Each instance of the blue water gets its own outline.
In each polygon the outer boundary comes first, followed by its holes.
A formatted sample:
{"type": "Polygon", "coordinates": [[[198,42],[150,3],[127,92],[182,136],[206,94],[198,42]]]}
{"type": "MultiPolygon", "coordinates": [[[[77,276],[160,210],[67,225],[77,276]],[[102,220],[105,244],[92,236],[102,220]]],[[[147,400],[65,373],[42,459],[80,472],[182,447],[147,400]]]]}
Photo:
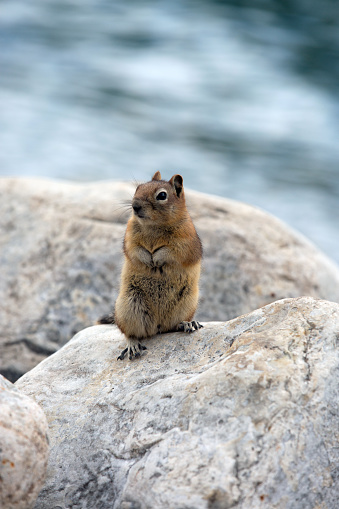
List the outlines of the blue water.
{"type": "Polygon", "coordinates": [[[320,2],[239,2],[111,1],[6,0],[1,3],[0,28],[0,175],[43,176],[81,181],[102,179],[147,180],[159,168],[165,177],[181,172],[186,186],[205,192],[213,193],[254,204],[274,214],[308,237],[333,259],[339,262],[339,108],[338,93],[339,71],[339,11],[331,0],[320,2]]]}

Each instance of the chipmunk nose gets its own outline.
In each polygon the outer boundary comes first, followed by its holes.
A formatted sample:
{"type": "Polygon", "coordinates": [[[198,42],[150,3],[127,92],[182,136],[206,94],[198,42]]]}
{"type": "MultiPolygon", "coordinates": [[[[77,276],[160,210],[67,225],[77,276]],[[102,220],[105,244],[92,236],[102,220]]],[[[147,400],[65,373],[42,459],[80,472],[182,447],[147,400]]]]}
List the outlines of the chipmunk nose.
{"type": "Polygon", "coordinates": [[[139,217],[142,217],[143,213],[142,209],[142,205],[139,200],[135,199],[132,203],[132,207],[135,214],[136,215],[139,217]]]}
{"type": "Polygon", "coordinates": [[[138,214],[138,213],[141,209],[142,208],[141,205],[137,204],[133,204],[132,207],[135,213],[138,214]]]}

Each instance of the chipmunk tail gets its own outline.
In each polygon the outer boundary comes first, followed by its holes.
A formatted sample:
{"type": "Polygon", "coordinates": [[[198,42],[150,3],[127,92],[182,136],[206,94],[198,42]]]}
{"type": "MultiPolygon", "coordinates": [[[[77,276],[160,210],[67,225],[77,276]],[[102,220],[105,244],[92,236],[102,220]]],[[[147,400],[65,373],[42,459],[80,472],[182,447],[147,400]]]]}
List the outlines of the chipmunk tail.
{"type": "Polygon", "coordinates": [[[101,317],[96,321],[96,325],[105,324],[115,324],[115,318],[114,311],[111,312],[111,313],[104,315],[101,317]]]}

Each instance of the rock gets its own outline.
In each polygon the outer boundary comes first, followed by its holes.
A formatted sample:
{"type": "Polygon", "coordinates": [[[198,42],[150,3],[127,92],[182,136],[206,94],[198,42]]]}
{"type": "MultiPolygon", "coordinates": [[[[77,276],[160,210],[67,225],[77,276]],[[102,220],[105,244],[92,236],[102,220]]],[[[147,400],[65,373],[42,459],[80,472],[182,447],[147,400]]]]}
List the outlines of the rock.
{"type": "Polygon", "coordinates": [[[0,509],[28,509],[33,508],[40,490],[43,485],[47,467],[48,452],[47,421],[42,409],[29,397],[23,394],[8,381],[0,375],[0,509]]]}
{"type": "Polygon", "coordinates": [[[189,196],[190,209],[204,244],[204,268],[201,280],[201,294],[199,315],[205,320],[228,320],[249,312],[274,301],[289,297],[310,296],[339,303],[339,268],[305,238],[271,215],[257,208],[235,201],[190,191],[189,196]]]}
{"type": "Polygon", "coordinates": [[[115,326],[95,326],[80,332],[64,347],[15,383],[17,387],[40,403],[47,416],[50,429],[51,451],[46,483],[38,498],[36,509],[49,507],[76,508],[88,507],[136,509],[227,509],[268,509],[337,508],[339,484],[339,434],[338,385],[339,304],[309,298],[281,300],[226,323],[206,323],[204,328],[190,335],[177,333],[158,336],[147,341],[148,352],[135,361],[116,361],[117,356],[124,345],[124,339],[115,326]]]}
{"type": "MultiPolygon", "coordinates": [[[[87,184],[77,184],[39,179],[5,178],[0,180],[0,262],[4,269],[0,281],[0,296],[2,304],[0,308],[0,372],[13,381],[63,345],[78,331],[94,323],[97,318],[110,310],[117,297],[122,259],[122,241],[129,213],[121,204],[133,196],[135,185],[116,182],[102,182],[87,184]]],[[[305,239],[265,212],[241,203],[195,192],[187,192],[189,207],[203,242],[205,251],[204,266],[201,281],[201,303],[197,315],[200,320],[228,320],[278,299],[306,295],[339,302],[339,269],[305,239]]]]}

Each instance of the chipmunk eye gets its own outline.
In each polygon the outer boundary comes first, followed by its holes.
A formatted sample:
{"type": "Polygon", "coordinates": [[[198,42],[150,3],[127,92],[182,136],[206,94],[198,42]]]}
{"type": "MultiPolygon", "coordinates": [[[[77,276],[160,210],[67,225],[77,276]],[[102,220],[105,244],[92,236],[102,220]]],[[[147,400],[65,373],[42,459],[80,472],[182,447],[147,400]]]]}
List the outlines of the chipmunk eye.
{"type": "Polygon", "coordinates": [[[156,197],[157,200],[166,200],[167,196],[167,193],[165,191],[161,191],[161,193],[160,191],[156,197]]]}

